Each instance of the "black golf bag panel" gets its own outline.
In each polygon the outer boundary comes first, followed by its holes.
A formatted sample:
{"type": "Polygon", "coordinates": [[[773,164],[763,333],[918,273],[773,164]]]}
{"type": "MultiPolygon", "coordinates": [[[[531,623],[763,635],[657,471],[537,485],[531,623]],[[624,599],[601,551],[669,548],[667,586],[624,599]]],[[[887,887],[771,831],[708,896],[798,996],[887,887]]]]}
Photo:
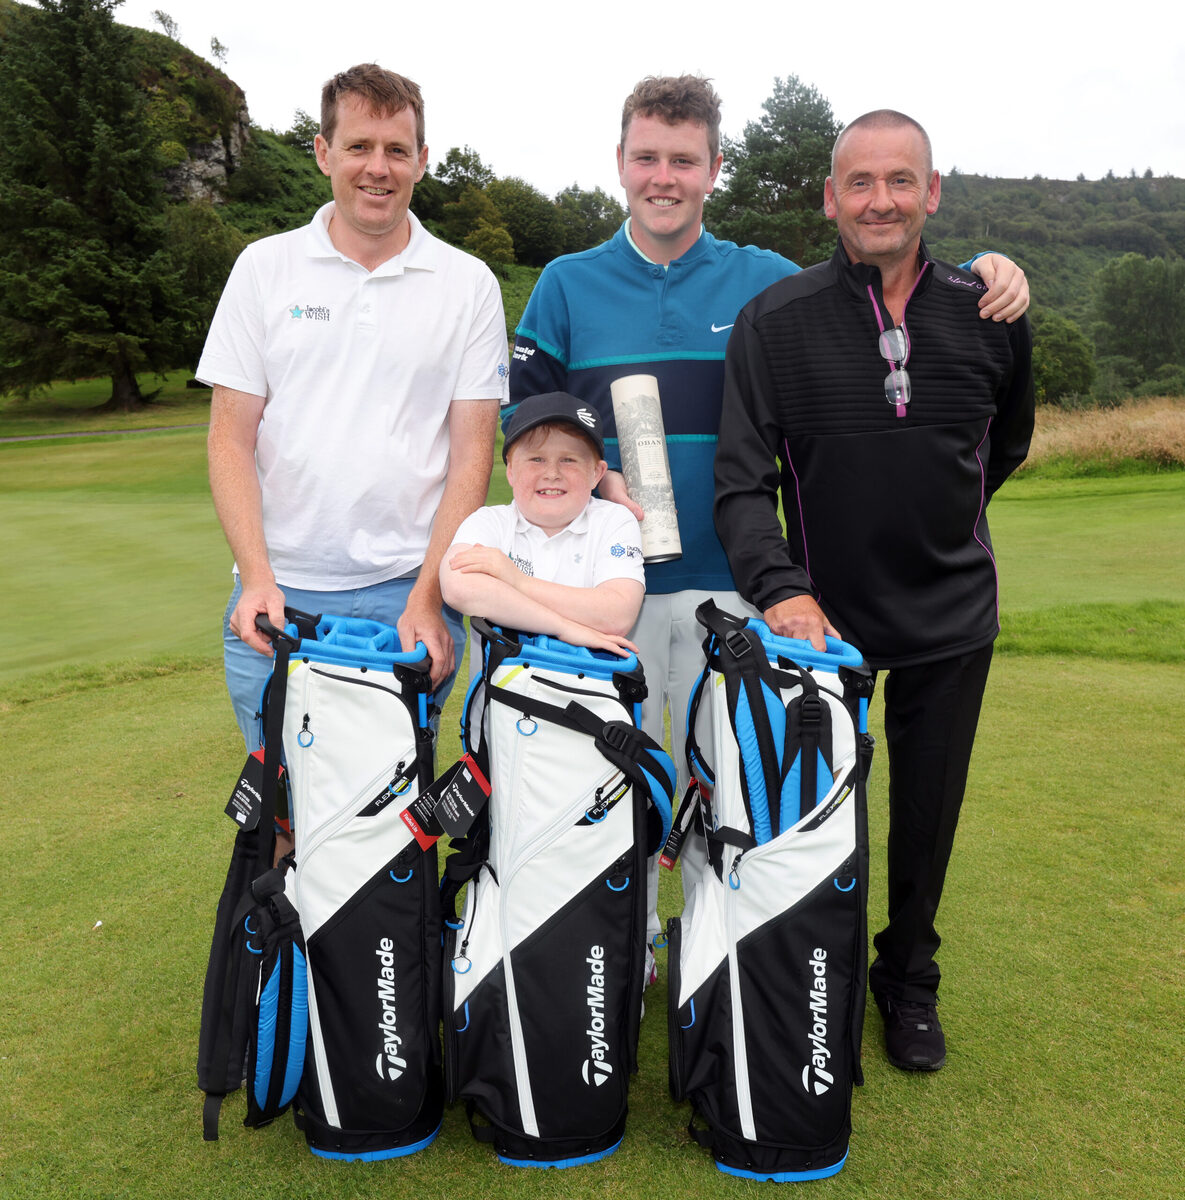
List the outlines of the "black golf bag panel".
{"type": "Polygon", "coordinates": [[[306,943],[309,1047],[297,1100],[310,1149],[324,1158],[384,1159],[413,1152],[428,1144],[438,1131],[443,1106],[440,1043],[440,926],[436,848],[420,849],[399,814],[432,778],[428,664],[424,646],[402,652],[395,628],[373,621],[328,616],[318,619],[312,631],[289,625],[285,633],[297,641],[282,681],[286,689],[283,741],[295,835],[295,869],[292,889],[306,943]]]}
{"type": "Polygon", "coordinates": [[[624,1133],[629,1075],[635,1068],[644,971],[647,853],[667,836],[675,774],[669,756],[636,727],[645,688],[637,660],[601,654],[543,637],[511,637],[474,620],[482,635],[482,670],[467,696],[464,735],[468,750],[482,763],[492,790],[484,816],[448,859],[445,886],[445,1052],[448,1097],[466,1100],[476,1137],[492,1142],[500,1159],[513,1165],[566,1167],[611,1154],[624,1133]],[[467,884],[463,912],[456,918],[456,894],[467,884]]]}
{"type": "Polygon", "coordinates": [[[696,612],[706,630],[706,665],[689,707],[688,760],[698,786],[688,797],[707,842],[708,867],[695,882],[683,915],[669,921],[669,1030],[671,1095],[692,1101],[691,1136],[711,1149],[720,1171],[746,1177],[784,1181],[825,1177],[841,1169],[849,1147],[851,1086],[861,1080],[859,1058],[866,977],[867,830],[865,785],[873,748],[865,724],[873,678],[855,649],[831,638],[823,654],[805,642],[777,637],[761,621],[732,618],[709,601],[696,612]]]}
{"type": "MultiPolygon", "coordinates": [[[[292,1103],[303,1071],[308,1028],[304,943],[299,918],[290,896],[292,858],[288,856],[273,868],[276,802],[279,788],[283,699],[278,700],[268,715],[272,746],[250,757],[228,807],[239,824],[224,887],[218,904],[203,994],[198,1056],[198,1085],[207,1094],[203,1110],[204,1140],[217,1140],[220,1109],[225,1095],[247,1084],[247,1113],[243,1124],[254,1128],[271,1122],[292,1103]]],[[[286,670],[288,645],[276,649],[280,671],[286,670]]]]}

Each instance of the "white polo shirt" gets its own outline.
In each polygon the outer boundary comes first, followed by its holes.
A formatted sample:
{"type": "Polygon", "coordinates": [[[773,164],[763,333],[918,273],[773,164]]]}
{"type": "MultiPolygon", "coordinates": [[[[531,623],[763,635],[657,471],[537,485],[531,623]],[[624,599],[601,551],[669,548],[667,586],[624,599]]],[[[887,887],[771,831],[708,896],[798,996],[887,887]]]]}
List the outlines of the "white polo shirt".
{"type": "Polygon", "coordinates": [[[353,589],[405,575],[421,566],[448,474],[448,408],[454,400],[505,400],[508,376],[507,341],[500,292],[492,273],[481,261],[436,239],[409,213],[411,232],[406,249],[371,272],[339,253],[328,236],[331,201],[304,228],[252,243],[240,256],[223,291],[196,374],[201,380],[266,398],[256,449],[266,543],[277,584],[316,590],[353,589]]]}
{"type": "MultiPolygon", "coordinates": [[[[645,586],[640,529],[637,519],[622,505],[593,497],[585,508],[568,526],[549,537],[543,529],[528,522],[513,501],[508,505],[480,507],[460,524],[452,544],[470,545],[479,544],[503,551],[525,575],[568,586],[594,587],[606,581],[619,578],[633,579],[645,586]]],[[[471,663],[478,662],[480,650],[473,637],[470,656],[471,663]]]]}

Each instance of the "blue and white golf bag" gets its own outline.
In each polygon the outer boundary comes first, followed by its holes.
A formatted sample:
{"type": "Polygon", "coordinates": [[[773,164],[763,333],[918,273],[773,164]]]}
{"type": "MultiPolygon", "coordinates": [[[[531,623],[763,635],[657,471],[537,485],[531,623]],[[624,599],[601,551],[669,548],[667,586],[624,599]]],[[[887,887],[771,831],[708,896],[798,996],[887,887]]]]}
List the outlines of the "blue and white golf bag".
{"type": "MultiPolygon", "coordinates": [[[[858,651],[833,638],[824,654],[806,642],[778,637],[761,621],[733,618],[708,601],[696,613],[706,630],[706,665],[689,704],[688,760],[698,785],[686,802],[699,807],[693,818],[706,841],[708,866],[693,885],[685,911],[668,923],[670,1084],[673,1097],[692,1102],[691,1135],[711,1149],[720,1170],[734,1175],[782,1181],[824,1177],[840,1170],[849,1150],[851,1085],[861,1082],[860,1051],[866,976],[867,827],[865,786],[872,750],[865,717],[873,680],[858,651]]],[[[679,812],[679,827],[689,828],[689,812],[679,812]]]]}
{"type": "Polygon", "coordinates": [[[645,685],[638,661],[577,648],[546,637],[510,636],[475,619],[473,626],[482,636],[482,659],[466,701],[464,732],[467,749],[482,766],[492,790],[485,814],[445,864],[445,1073],[448,1098],[466,1100],[474,1135],[491,1142],[502,1161],[523,1166],[564,1167],[594,1160],[616,1150],[626,1125],[628,1077],[635,1068],[644,974],[647,854],[661,845],[669,829],[674,772],[669,756],[637,728],[645,685]],[[455,896],[467,884],[463,912],[455,917],[455,896]]]}
{"type": "Polygon", "coordinates": [[[428,660],[423,645],[403,652],[395,628],[373,621],[328,616],[285,629],[292,644],[285,678],[271,680],[271,690],[286,682],[283,743],[295,837],[295,872],[287,891],[299,913],[307,960],[308,1050],[297,1099],[311,1151],[328,1158],[379,1159],[411,1153],[430,1143],[439,1129],[443,1104],[440,1041],[440,919],[436,849],[419,847],[399,815],[432,777],[428,660]]]}

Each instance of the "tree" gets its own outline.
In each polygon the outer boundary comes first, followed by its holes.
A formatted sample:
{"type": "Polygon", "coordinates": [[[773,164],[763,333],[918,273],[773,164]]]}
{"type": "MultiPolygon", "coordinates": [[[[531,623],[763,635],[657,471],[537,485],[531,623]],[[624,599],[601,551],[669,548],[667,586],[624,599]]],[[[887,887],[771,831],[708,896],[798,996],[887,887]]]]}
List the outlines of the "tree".
{"type": "Polygon", "coordinates": [[[515,262],[515,254],[513,242],[507,230],[502,225],[493,225],[482,219],[464,241],[464,248],[481,259],[499,276],[505,279],[508,275],[507,266],[515,262]]]}
{"type": "Polygon", "coordinates": [[[224,66],[230,49],[215,36],[211,38],[210,47],[212,57],[222,66],[224,66]]]}
{"type": "Polygon", "coordinates": [[[1037,403],[1055,403],[1069,396],[1088,394],[1095,379],[1095,366],[1090,344],[1076,324],[1053,311],[1035,306],[1032,311],[1033,343],[1033,370],[1037,403]]]}
{"type": "Polygon", "coordinates": [[[457,199],[445,204],[440,222],[442,235],[453,245],[462,246],[470,235],[483,223],[495,228],[502,224],[498,212],[489,196],[480,188],[472,184],[465,187],[457,199]]]}
{"type": "Polygon", "coordinates": [[[494,172],[484,164],[475,150],[467,145],[462,148],[453,147],[449,149],[444,160],[438,165],[434,176],[445,188],[450,200],[459,199],[463,191],[470,186],[482,190],[495,179],[494,172]]]}
{"type": "Polygon", "coordinates": [[[193,319],[196,298],[185,294],[180,273],[169,253],[162,177],[144,119],[145,98],[133,76],[130,31],[116,24],[112,12],[121,0],[38,0],[42,11],[16,6],[0,55],[0,192],[0,391],[99,374],[112,378],[111,407],[130,408],[143,403],[135,372],[168,370],[185,360],[185,326],[193,319]]]}
{"type": "Polygon", "coordinates": [[[285,143],[303,151],[311,156],[315,155],[314,139],[320,133],[320,125],[319,120],[313,117],[305,110],[298,108],[294,111],[293,124],[289,130],[280,135],[280,139],[285,143]]]}
{"type": "Polygon", "coordinates": [[[823,216],[823,184],[829,172],[831,149],[840,129],[829,104],[817,90],[790,76],[786,80],[776,79],[772,95],[762,104],[766,114],[758,121],[747,123],[742,139],[723,139],[725,182],[717,188],[705,206],[705,222],[716,235],[742,244],[749,243],[777,251],[803,265],[826,258],[835,239],[834,227],[823,216]]]}
{"type": "Polygon", "coordinates": [[[178,24],[168,13],[160,9],[154,9],[151,14],[152,19],[161,29],[166,36],[173,40],[178,40],[179,28],[178,24]]]}
{"type": "Polygon", "coordinates": [[[1095,277],[1096,290],[1094,340],[1102,356],[1120,356],[1135,361],[1146,377],[1167,363],[1185,363],[1185,259],[1146,258],[1134,252],[1108,262],[1095,277]]]}
{"type": "Polygon", "coordinates": [[[561,234],[560,252],[565,254],[578,252],[606,241],[615,233],[625,219],[625,210],[621,204],[598,187],[591,191],[583,190],[574,183],[556,195],[555,204],[561,234]]]}
{"type": "Polygon", "coordinates": [[[500,224],[505,226],[513,241],[517,262],[531,266],[544,266],[561,251],[562,231],[555,205],[547,196],[521,178],[494,179],[484,190],[497,209],[500,224]]]}

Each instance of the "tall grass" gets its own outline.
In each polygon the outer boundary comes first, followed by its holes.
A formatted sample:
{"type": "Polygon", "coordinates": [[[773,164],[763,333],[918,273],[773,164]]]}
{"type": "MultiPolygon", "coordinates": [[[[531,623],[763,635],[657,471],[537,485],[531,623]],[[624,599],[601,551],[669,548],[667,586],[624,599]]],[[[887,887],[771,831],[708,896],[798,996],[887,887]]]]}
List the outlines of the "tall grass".
{"type": "Polygon", "coordinates": [[[1115,407],[1070,410],[1048,405],[1038,408],[1035,432],[1029,456],[1020,473],[1044,477],[1063,477],[1087,475],[1107,476],[1122,472],[1154,472],[1158,470],[1185,468],[1185,397],[1160,397],[1127,401],[1115,407]]]}

